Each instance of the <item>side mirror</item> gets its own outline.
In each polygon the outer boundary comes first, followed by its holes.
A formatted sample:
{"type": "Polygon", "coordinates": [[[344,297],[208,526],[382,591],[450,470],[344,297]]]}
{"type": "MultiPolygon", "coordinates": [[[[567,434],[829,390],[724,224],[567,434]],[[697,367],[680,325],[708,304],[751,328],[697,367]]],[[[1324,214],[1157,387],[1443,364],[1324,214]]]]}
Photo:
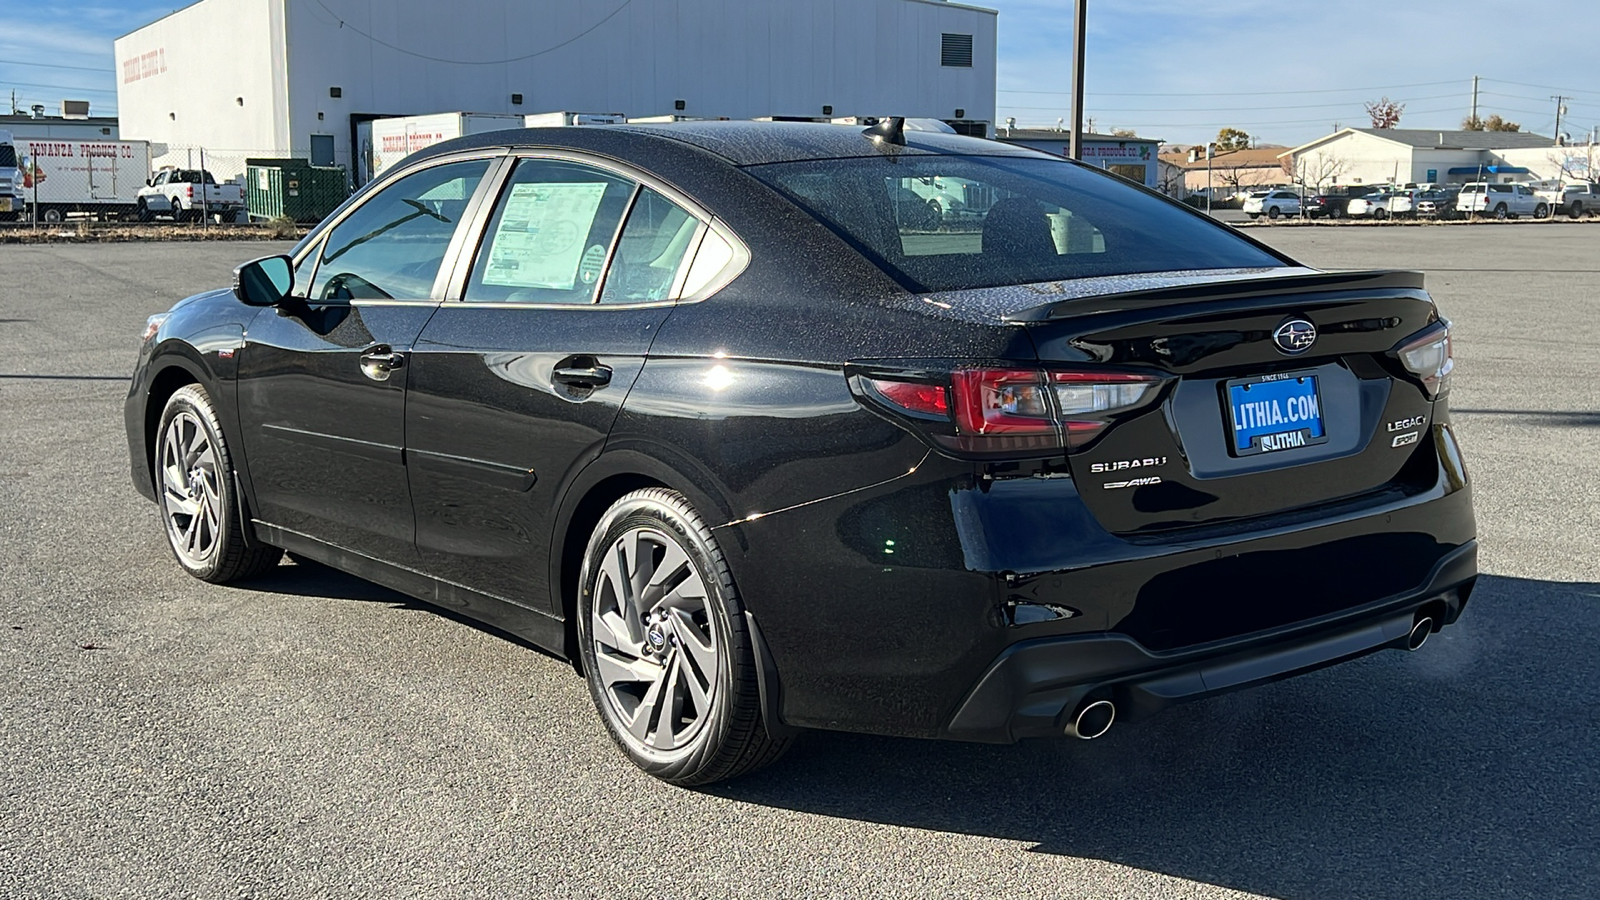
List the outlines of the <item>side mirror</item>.
{"type": "Polygon", "coordinates": [[[235,269],[233,290],[239,301],[252,306],[276,306],[288,296],[293,286],[293,270],[291,258],[281,255],[249,261],[235,269]]]}

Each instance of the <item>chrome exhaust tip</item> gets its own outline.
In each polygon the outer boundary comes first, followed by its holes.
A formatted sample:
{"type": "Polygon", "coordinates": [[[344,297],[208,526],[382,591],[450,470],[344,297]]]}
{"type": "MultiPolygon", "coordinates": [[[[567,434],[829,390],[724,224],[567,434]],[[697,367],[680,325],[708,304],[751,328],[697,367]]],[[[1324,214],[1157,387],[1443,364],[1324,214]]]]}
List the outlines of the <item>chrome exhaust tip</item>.
{"type": "Polygon", "coordinates": [[[1066,735],[1084,740],[1091,740],[1103,736],[1111,727],[1115,719],[1115,705],[1109,701],[1097,699],[1082,706],[1065,728],[1066,735]]]}
{"type": "Polygon", "coordinates": [[[1409,651],[1415,651],[1421,648],[1427,641],[1433,629],[1434,621],[1432,617],[1424,615],[1418,617],[1407,638],[1406,647],[1409,651]]]}

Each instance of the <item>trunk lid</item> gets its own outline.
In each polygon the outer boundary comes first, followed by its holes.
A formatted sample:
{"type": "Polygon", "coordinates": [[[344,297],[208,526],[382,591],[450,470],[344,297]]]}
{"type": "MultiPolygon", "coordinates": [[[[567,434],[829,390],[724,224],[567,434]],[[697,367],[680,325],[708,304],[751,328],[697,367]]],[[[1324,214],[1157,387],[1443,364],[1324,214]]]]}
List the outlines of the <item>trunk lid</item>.
{"type": "Polygon", "coordinates": [[[1417,272],[1306,273],[1304,269],[1265,277],[1237,276],[1063,300],[1014,313],[1007,319],[1025,325],[1045,365],[1100,364],[1166,376],[1160,401],[1118,418],[1091,443],[1068,452],[1069,468],[1091,513],[1112,533],[1153,535],[1315,507],[1376,492],[1425,490],[1435,475],[1432,440],[1424,440],[1433,402],[1391,352],[1439,318],[1417,272]]]}

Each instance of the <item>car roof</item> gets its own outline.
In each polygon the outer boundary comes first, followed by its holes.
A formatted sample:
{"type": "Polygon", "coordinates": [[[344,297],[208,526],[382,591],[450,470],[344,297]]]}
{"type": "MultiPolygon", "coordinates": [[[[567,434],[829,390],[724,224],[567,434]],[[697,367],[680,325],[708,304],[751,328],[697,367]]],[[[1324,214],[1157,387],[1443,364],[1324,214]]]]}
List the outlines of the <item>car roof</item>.
{"type": "Polygon", "coordinates": [[[970,155],[1055,158],[1051,154],[1001,142],[940,132],[905,130],[905,146],[883,144],[863,134],[864,127],[815,123],[735,121],[711,121],[652,124],[605,125],[515,129],[482,133],[446,141],[418,153],[417,159],[464,150],[491,147],[558,147],[629,156],[648,152],[650,145],[671,144],[688,145],[739,166],[817,159],[872,157],[887,153],[902,155],[970,155]]]}

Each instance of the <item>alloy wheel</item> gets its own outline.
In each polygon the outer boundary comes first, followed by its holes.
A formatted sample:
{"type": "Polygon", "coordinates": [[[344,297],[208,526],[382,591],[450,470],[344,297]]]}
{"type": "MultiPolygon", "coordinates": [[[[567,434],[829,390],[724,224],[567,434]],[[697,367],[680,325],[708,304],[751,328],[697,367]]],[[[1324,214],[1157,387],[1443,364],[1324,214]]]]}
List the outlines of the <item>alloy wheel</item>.
{"type": "Polygon", "coordinates": [[[703,577],[682,547],[662,531],[640,525],[622,533],[606,550],[594,586],[591,625],[595,665],[603,693],[625,739],[639,752],[650,754],[672,753],[693,742],[709,720],[717,694],[720,649],[707,607],[707,588],[703,577]]]}
{"type": "Polygon", "coordinates": [[[203,566],[215,554],[221,530],[222,489],[216,451],[204,426],[192,412],[184,409],[172,417],[163,436],[160,453],[161,499],[169,539],[176,553],[192,566],[203,566]]]}

